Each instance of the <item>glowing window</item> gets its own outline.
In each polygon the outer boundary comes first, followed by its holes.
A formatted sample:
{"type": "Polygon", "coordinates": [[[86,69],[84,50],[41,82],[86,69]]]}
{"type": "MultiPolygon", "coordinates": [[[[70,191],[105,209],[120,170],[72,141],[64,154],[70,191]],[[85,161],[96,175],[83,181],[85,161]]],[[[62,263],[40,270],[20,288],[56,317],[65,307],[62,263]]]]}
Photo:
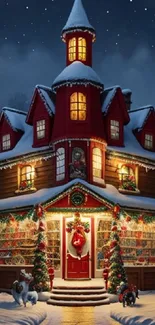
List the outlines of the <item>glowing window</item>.
{"type": "Polygon", "coordinates": [[[27,165],[20,168],[20,184],[19,188],[20,190],[29,189],[33,187],[34,185],[34,167],[30,165],[27,165]]]}
{"type": "Polygon", "coordinates": [[[86,61],[86,40],[84,38],[80,37],[79,39],[78,37],[78,58],[79,60],[86,61]]]}
{"type": "Polygon", "coordinates": [[[38,121],[37,122],[37,127],[36,125],[37,131],[37,139],[43,139],[45,136],[45,120],[40,120],[38,121]]]}
{"type": "Polygon", "coordinates": [[[77,93],[73,93],[70,98],[70,116],[71,120],[86,120],[86,97],[83,93],[79,93],[75,92],[77,93]]]}
{"type": "Polygon", "coordinates": [[[93,148],[93,177],[101,178],[102,176],[102,153],[101,149],[97,148],[93,148]]]}
{"type": "Polygon", "coordinates": [[[73,39],[69,40],[69,44],[68,51],[69,61],[73,61],[76,60],[76,38],[71,38],[73,39]]]}
{"type": "Polygon", "coordinates": [[[115,140],[119,139],[119,122],[114,120],[111,120],[110,123],[110,135],[111,139],[117,139],[115,140]]]}
{"type": "Polygon", "coordinates": [[[3,150],[7,150],[10,149],[11,145],[11,143],[10,134],[5,134],[7,135],[2,136],[2,148],[3,150]]]}
{"type": "Polygon", "coordinates": [[[145,134],[144,147],[147,149],[152,149],[153,147],[153,136],[149,134],[145,134]]]}
{"type": "Polygon", "coordinates": [[[136,191],[136,183],[135,170],[131,167],[126,165],[122,165],[120,169],[119,170],[120,187],[121,189],[128,190],[136,191]]]}
{"type": "Polygon", "coordinates": [[[59,181],[64,179],[65,177],[65,149],[63,148],[59,148],[56,153],[56,180],[59,181]]]}

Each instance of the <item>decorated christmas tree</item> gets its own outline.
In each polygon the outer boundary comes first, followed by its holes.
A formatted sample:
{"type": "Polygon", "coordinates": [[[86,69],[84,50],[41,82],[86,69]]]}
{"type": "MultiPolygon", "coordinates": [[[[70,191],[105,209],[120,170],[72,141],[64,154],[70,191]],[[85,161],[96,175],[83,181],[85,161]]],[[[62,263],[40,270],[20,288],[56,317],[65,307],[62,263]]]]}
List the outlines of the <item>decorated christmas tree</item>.
{"type": "Polygon", "coordinates": [[[117,286],[119,286],[121,282],[127,282],[127,278],[122,258],[122,254],[120,244],[118,232],[118,227],[117,222],[119,219],[119,214],[120,210],[119,206],[115,206],[113,210],[113,219],[112,223],[110,241],[109,260],[109,264],[108,283],[108,292],[112,294],[116,294],[117,290],[117,286]]]}
{"type": "Polygon", "coordinates": [[[36,210],[36,215],[39,219],[37,246],[35,252],[34,266],[33,269],[32,274],[34,278],[34,285],[37,292],[48,291],[50,291],[50,281],[47,264],[46,247],[46,237],[45,232],[46,228],[44,212],[43,208],[39,205],[36,210]]]}

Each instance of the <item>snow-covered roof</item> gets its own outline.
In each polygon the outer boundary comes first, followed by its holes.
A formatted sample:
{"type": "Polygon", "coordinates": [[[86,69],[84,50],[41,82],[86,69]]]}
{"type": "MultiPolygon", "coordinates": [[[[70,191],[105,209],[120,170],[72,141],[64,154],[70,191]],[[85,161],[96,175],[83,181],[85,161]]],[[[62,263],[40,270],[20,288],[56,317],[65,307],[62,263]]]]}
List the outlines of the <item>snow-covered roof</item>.
{"type": "Polygon", "coordinates": [[[57,196],[61,193],[68,190],[70,188],[75,185],[82,185],[91,192],[96,194],[113,204],[119,203],[121,207],[128,208],[133,208],[151,210],[155,210],[155,199],[146,197],[137,196],[121,194],[115,187],[111,185],[107,185],[106,188],[101,188],[97,186],[90,184],[83,180],[79,179],[75,179],[64,185],[51,188],[42,189],[34,193],[30,194],[26,194],[19,197],[13,197],[0,200],[0,210],[7,210],[17,208],[28,207],[33,206],[40,203],[45,203],[50,200],[51,200],[57,196]]]}
{"type": "Polygon", "coordinates": [[[103,86],[102,82],[99,77],[96,73],[91,67],[86,65],[79,61],[76,61],[74,62],[68,66],[57,76],[52,85],[53,89],[55,89],[60,86],[67,84],[82,84],[80,83],[88,84],[92,83],[94,85],[99,86],[102,90],[103,86]]]}
{"type": "Polygon", "coordinates": [[[132,91],[129,89],[122,89],[122,93],[125,95],[132,94],[132,91]]]}
{"type": "Polygon", "coordinates": [[[132,129],[133,130],[137,129],[138,131],[143,128],[143,127],[145,123],[148,118],[148,117],[152,110],[153,111],[154,111],[154,107],[150,105],[149,105],[142,107],[136,110],[133,110],[129,112],[131,123],[130,121],[132,129]]]}
{"type": "Polygon", "coordinates": [[[2,108],[1,119],[3,115],[9,124],[13,131],[17,132],[19,130],[23,131],[24,133],[25,127],[26,112],[12,108],[6,107],[4,107],[2,108]]]}
{"type": "Polygon", "coordinates": [[[114,87],[106,88],[105,87],[103,94],[103,98],[102,111],[106,116],[106,114],[108,111],[109,106],[110,106],[113,99],[116,93],[118,88],[120,88],[120,86],[112,86],[114,87]]]}
{"type": "Polygon", "coordinates": [[[52,99],[52,89],[49,87],[48,87],[41,85],[36,85],[36,89],[37,89],[40,95],[44,102],[46,108],[50,116],[54,114],[55,114],[55,106],[52,99]]]}
{"type": "Polygon", "coordinates": [[[65,25],[62,31],[63,36],[66,32],[82,29],[83,30],[87,30],[91,32],[95,33],[95,29],[94,28],[90,23],[89,21],[81,0],[75,0],[70,14],[66,24],[65,25]]]}

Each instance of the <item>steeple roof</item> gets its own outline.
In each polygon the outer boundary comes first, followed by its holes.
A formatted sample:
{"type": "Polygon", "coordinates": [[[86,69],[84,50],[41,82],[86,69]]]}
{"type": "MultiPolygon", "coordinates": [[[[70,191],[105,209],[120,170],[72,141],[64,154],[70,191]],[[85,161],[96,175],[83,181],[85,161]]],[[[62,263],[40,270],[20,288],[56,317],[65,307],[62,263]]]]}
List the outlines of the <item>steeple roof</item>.
{"type": "Polygon", "coordinates": [[[62,31],[62,36],[64,37],[66,33],[67,33],[78,30],[86,30],[90,32],[95,36],[95,30],[91,24],[90,24],[86,13],[82,3],[82,0],[75,0],[70,14],[66,24],[64,27],[62,31]]]}

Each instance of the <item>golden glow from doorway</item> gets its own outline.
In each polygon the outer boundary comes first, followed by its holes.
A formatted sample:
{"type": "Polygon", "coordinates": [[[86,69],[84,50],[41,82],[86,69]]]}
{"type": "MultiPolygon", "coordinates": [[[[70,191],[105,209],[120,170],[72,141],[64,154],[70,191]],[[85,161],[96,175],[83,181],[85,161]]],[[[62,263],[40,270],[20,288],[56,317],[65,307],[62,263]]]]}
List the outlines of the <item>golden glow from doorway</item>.
{"type": "Polygon", "coordinates": [[[82,121],[86,120],[86,96],[82,93],[78,92],[74,92],[70,97],[70,116],[71,120],[78,120],[82,121]]]}

